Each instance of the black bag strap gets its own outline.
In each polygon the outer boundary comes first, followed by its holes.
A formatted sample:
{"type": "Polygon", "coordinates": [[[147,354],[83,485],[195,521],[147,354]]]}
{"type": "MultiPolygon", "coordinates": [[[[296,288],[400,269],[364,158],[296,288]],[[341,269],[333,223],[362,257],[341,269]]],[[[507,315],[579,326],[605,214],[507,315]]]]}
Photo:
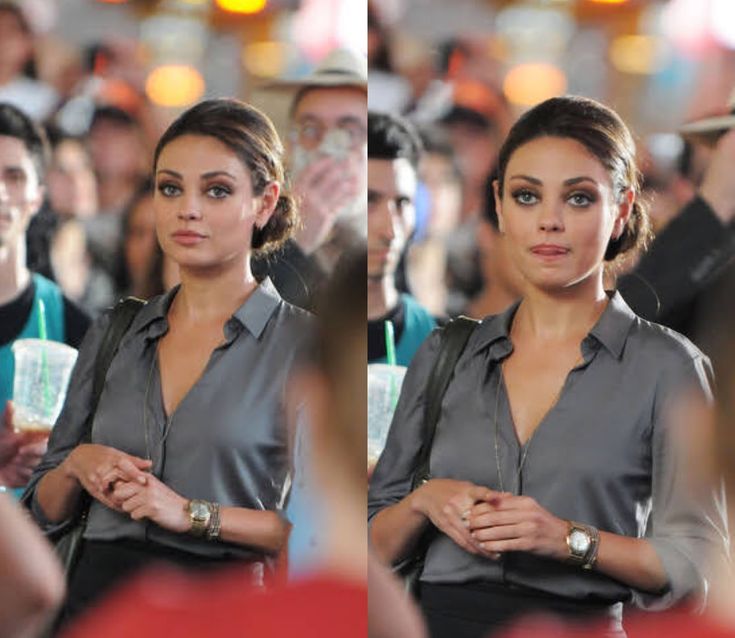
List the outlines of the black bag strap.
{"type": "Polygon", "coordinates": [[[456,364],[465,348],[470,337],[479,322],[465,316],[458,316],[447,323],[442,330],[439,352],[427,384],[425,394],[424,424],[425,432],[416,472],[413,477],[413,490],[430,477],[430,455],[444,395],[453,376],[456,364]]]}
{"type": "Polygon", "coordinates": [[[134,297],[128,297],[119,301],[112,309],[109,324],[96,357],[93,384],[93,390],[90,414],[85,424],[85,430],[80,443],[89,443],[91,439],[92,424],[104,386],[107,373],[123,337],[129,328],[136,315],[146,302],[134,297]]]}

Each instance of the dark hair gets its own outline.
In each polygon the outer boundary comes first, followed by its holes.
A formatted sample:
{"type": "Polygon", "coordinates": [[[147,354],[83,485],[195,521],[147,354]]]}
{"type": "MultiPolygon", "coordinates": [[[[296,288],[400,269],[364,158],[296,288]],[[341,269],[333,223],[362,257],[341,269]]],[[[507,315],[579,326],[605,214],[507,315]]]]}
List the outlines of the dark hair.
{"type": "Polygon", "coordinates": [[[268,253],[280,247],[293,233],[298,220],[294,199],[288,190],[283,162],[283,146],[271,121],[264,113],[249,104],[233,99],[211,99],[199,103],[185,112],[172,123],[160,139],[155,149],[153,162],[154,174],[161,151],[173,140],[184,135],[201,135],[217,139],[234,152],[249,170],[254,195],[261,195],[268,183],[277,182],[282,186],[276,207],[267,224],[261,229],[256,227],[253,232],[251,246],[256,255],[268,253]]]}
{"type": "Polygon", "coordinates": [[[384,113],[368,112],[368,158],[393,160],[401,158],[407,159],[416,170],[423,149],[421,142],[412,125],[406,120],[400,117],[384,113]]]}
{"type": "Polygon", "coordinates": [[[44,131],[19,109],[9,103],[0,103],[0,136],[14,137],[22,141],[30,155],[38,175],[39,182],[43,182],[49,161],[50,153],[48,142],[44,131]]]}
{"type": "Polygon", "coordinates": [[[499,192],[502,197],[505,172],[510,158],[519,147],[539,137],[552,137],[573,139],[583,145],[609,171],[618,199],[627,189],[632,189],[635,195],[635,202],[629,219],[619,238],[610,241],[604,257],[606,261],[613,261],[620,255],[646,245],[650,235],[650,225],[646,205],[641,196],[641,177],[635,162],[635,145],[632,135],[623,121],[613,110],[591,99],[577,96],[554,97],[541,103],[523,115],[514,125],[499,152],[498,165],[498,176],[499,192]]]}

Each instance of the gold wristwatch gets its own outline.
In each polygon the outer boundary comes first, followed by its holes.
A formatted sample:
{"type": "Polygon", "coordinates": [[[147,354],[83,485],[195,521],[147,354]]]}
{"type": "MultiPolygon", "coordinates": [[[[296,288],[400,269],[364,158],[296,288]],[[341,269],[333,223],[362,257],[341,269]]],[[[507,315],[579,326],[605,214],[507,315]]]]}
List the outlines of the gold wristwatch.
{"type": "Polygon", "coordinates": [[[568,521],[569,527],[566,538],[566,542],[569,552],[569,562],[580,566],[584,569],[591,569],[596,561],[599,542],[599,532],[595,527],[572,521],[568,521]]]}
{"type": "Polygon", "coordinates": [[[204,500],[192,499],[187,504],[186,509],[189,515],[191,524],[190,533],[194,536],[203,538],[209,529],[213,514],[214,507],[212,503],[204,500]]]}

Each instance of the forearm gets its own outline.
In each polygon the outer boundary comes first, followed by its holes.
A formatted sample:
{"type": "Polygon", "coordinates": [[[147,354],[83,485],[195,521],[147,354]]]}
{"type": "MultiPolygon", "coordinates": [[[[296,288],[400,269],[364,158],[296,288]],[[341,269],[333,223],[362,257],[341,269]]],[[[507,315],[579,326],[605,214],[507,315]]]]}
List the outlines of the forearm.
{"type": "Polygon", "coordinates": [[[81,483],[69,472],[66,461],[56,468],[48,471],[41,479],[36,488],[36,500],[45,517],[52,522],[60,522],[70,517],[76,510],[82,490],[81,483]]]}
{"type": "Polygon", "coordinates": [[[275,512],[266,510],[258,510],[235,507],[222,507],[220,512],[221,520],[220,540],[255,547],[270,553],[277,553],[286,545],[291,525],[275,512]]]}
{"type": "Polygon", "coordinates": [[[428,518],[421,512],[419,490],[416,490],[397,503],[382,510],[374,517],[369,529],[371,547],[380,560],[386,564],[390,564],[404,557],[410,550],[428,524],[428,518]]]}
{"type": "Polygon", "coordinates": [[[4,496],[0,496],[0,517],[3,522],[3,530],[0,534],[0,563],[3,567],[0,579],[0,624],[3,636],[29,636],[36,635],[53,610],[60,604],[64,593],[64,581],[62,572],[55,556],[35,525],[23,515],[23,509],[17,506],[4,496]]]}
{"type": "Polygon", "coordinates": [[[595,569],[631,587],[645,592],[654,593],[662,591],[668,583],[667,575],[661,562],[652,544],[645,539],[633,538],[606,532],[600,532],[600,541],[595,569]]]}

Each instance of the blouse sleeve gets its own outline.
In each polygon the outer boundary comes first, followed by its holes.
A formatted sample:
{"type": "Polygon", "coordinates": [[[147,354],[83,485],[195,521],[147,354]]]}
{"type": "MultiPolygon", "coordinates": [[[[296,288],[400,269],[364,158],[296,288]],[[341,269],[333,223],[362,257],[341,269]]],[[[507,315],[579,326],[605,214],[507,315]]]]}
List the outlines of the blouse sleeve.
{"type": "MultiPolygon", "coordinates": [[[[705,595],[708,589],[708,574],[705,563],[713,556],[726,560],[728,543],[724,492],[723,488],[703,487],[689,467],[689,459],[684,458],[684,446],[672,429],[672,420],[676,427],[681,426],[672,416],[677,408],[677,400],[694,395],[711,402],[711,367],[708,359],[701,354],[690,359],[686,365],[664,378],[655,407],[652,438],[652,511],[647,522],[645,537],[652,544],[662,563],[668,577],[668,587],[663,593],[655,595],[637,591],[632,592],[634,601],[641,608],[652,611],[664,609],[680,601],[688,595],[705,595]]],[[[698,427],[698,423],[688,423],[685,427],[698,427]]]]}
{"type": "Polygon", "coordinates": [[[63,528],[68,522],[52,523],[45,516],[37,501],[36,488],[42,477],[49,471],[59,466],[73,449],[80,443],[84,433],[84,427],[91,410],[95,362],[97,354],[109,323],[109,314],[104,314],[91,326],[80,346],[77,362],[72,372],[65,402],[60,415],[51,432],[46,453],[40,463],[35,469],[22,498],[25,503],[29,505],[34,517],[45,532],[50,533],[63,528]]]}
{"type": "Polygon", "coordinates": [[[400,501],[410,492],[412,480],[423,440],[425,388],[438,353],[441,331],[437,328],[427,338],[416,353],[406,373],[399,398],[384,448],[370,481],[368,496],[368,517],[370,521],[381,510],[400,501]]]}

